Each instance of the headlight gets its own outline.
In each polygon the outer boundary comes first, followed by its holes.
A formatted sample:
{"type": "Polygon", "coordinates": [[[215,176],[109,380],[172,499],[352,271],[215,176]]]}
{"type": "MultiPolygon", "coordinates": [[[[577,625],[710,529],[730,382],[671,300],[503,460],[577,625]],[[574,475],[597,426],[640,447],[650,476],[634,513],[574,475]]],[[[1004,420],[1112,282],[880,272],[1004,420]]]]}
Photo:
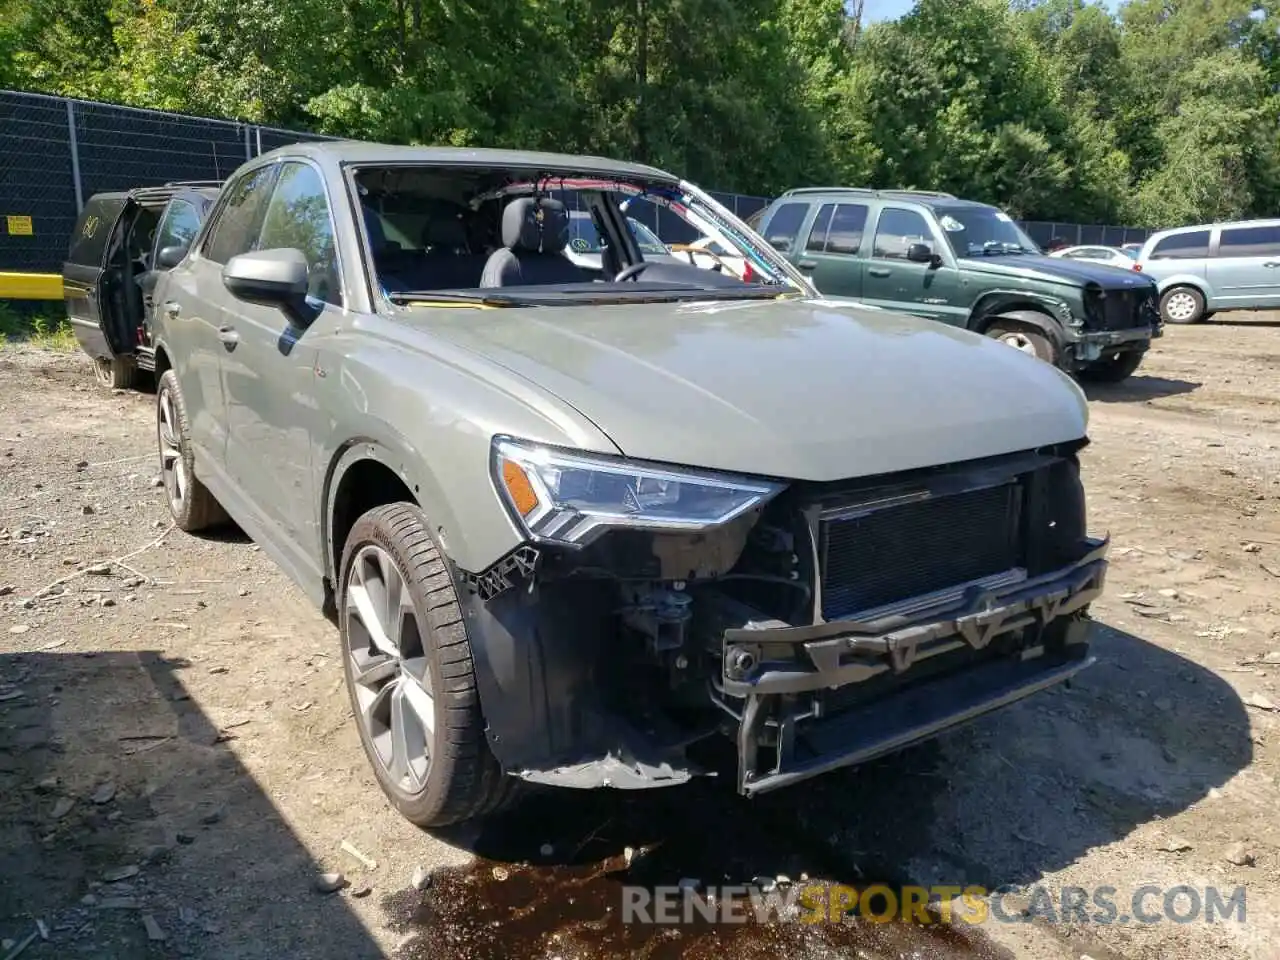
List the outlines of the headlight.
{"type": "Polygon", "coordinates": [[[756,479],[685,470],[559,450],[498,436],[493,443],[493,478],[500,495],[526,529],[536,539],[581,546],[606,529],[619,527],[685,531],[703,530],[723,524],[779,494],[785,485],[756,479]]]}

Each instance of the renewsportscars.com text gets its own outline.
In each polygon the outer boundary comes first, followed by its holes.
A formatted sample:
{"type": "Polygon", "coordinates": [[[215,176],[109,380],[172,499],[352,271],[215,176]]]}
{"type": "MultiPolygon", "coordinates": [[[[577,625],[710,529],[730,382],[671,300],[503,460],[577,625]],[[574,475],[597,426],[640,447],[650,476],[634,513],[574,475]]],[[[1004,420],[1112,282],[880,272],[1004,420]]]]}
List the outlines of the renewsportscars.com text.
{"type": "Polygon", "coordinates": [[[873,922],[952,923],[972,924],[1041,922],[1088,924],[1125,924],[1246,922],[1246,894],[1244,886],[1228,890],[1211,887],[1145,885],[1123,894],[1113,886],[1048,888],[1040,885],[1015,893],[976,886],[943,885],[891,887],[881,884],[861,888],[845,885],[808,882],[767,890],[751,885],[696,888],[690,885],[652,888],[622,887],[622,922],[627,923],[673,925],[700,922],[727,923],[770,922],[838,923],[851,914],[873,922]]]}

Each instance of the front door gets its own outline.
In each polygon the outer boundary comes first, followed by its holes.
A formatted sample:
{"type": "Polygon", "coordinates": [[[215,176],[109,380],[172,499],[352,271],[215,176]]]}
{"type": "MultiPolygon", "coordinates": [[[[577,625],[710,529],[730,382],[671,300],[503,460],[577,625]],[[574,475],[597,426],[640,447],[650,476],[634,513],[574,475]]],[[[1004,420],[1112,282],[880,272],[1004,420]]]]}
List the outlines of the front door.
{"type": "Polygon", "coordinates": [[[961,326],[967,323],[968,309],[960,303],[960,278],[949,246],[918,210],[885,205],[879,212],[871,246],[870,257],[863,262],[863,299],[870,304],[961,326]],[[939,264],[915,262],[907,259],[908,248],[914,243],[926,243],[941,260],[939,264]]]}
{"type": "Polygon", "coordinates": [[[821,206],[810,229],[804,248],[796,262],[807,271],[818,290],[824,295],[855,298],[863,297],[863,266],[859,258],[869,211],[868,205],[855,203],[826,203],[821,206]]]}
{"type": "Polygon", "coordinates": [[[1216,254],[1207,260],[1207,278],[1215,293],[1214,306],[1223,309],[1240,308],[1249,309],[1280,307],[1280,224],[1222,228],[1216,254]]]}
{"type": "Polygon", "coordinates": [[[248,303],[228,296],[224,299],[222,373],[227,405],[228,436],[227,461],[230,478],[247,501],[245,505],[295,569],[320,577],[323,572],[313,566],[320,555],[315,506],[320,495],[313,482],[312,439],[322,428],[325,415],[315,401],[316,351],[311,345],[315,336],[333,328],[341,320],[343,300],[330,209],[319,170],[302,160],[283,163],[254,247],[258,250],[293,248],[303,251],[310,266],[308,305],[313,314],[305,330],[294,323],[281,309],[248,303]]]}

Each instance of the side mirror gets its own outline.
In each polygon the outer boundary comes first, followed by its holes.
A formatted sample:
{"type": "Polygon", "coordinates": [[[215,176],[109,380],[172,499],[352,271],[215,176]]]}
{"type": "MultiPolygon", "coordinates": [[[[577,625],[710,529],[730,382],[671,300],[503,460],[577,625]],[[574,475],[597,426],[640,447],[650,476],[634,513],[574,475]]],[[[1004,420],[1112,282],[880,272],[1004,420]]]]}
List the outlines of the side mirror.
{"type": "Polygon", "coordinates": [[[933,252],[932,246],[928,243],[920,242],[914,242],[909,245],[907,252],[907,259],[912,262],[927,263],[933,266],[939,266],[942,261],[941,257],[933,252]]]}
{"type": "Polygon", "coordinates": [[[292,248],[281,248],[243,254],[232,257],[222,269],[223,284],[233,296],[250,303],[281,308],[293,319],[301,319],[305,314],[305,300],[308,288],[309,268],[305,255],[299,250],[292,248]]]}
{"type": "Polygon", "coordinates": [[[168,270],[178,265],[186,255],[189,249],[189,245],[177,245],[161,248],[156,259],[156,268],[168,270]]]}

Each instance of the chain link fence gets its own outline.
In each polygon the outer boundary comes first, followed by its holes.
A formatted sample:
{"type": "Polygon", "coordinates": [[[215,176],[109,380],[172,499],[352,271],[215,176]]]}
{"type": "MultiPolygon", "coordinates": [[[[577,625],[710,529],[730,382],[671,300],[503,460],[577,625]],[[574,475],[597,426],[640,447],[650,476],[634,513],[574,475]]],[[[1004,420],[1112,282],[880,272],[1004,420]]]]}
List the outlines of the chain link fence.
{"type": "MultiPolygon", "coordinates": [[[[222,180],[247,159],[289,143],[333,138],[305,132],[30,93],[0,91],[0,271],[60,273],[70,235],[83,202],[93,194],[182,180],[222,180]]],[[[1135,228],[1022,220],[1021,224],[1038,244],[1046,248],[1057,243],[1117,245],[1144,240],[1151,231],[1135,228]]],[[[640,201],[630,205],[628,214],[651,228],[665,243],[687,243],[698,239],[693,228],[667,210],[640,201]]],[[[713,196],[744,220],[769,204],[769,197],[716,192],[713,196]]]]}
{"type": "Polygon", "coordinates": [[[315,134],[37,94],[0,91],[0,271],[60,272],[77,215],[85,200],[95,194],[182,180],[222,180],[247,159],[287,143],[328,138],[315,134]]]}

